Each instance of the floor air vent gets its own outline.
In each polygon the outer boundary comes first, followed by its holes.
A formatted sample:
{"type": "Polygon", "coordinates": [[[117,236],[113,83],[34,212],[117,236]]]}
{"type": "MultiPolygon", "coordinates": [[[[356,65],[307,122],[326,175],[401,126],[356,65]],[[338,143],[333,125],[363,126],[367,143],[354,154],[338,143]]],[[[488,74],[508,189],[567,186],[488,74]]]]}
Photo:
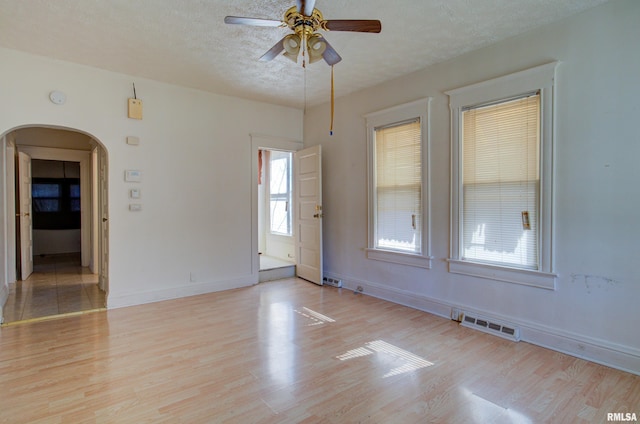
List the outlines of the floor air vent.
{"type": "Polygon", "coordinates": [[[470,328],[479,330],[484,332],[502,337],[514,341],[520,341],[520,330],[516,326],[503,324],[490,319],[488,319],[461,311],[454,311],[454,314],[464,315],[460,325],[470,328]]]}

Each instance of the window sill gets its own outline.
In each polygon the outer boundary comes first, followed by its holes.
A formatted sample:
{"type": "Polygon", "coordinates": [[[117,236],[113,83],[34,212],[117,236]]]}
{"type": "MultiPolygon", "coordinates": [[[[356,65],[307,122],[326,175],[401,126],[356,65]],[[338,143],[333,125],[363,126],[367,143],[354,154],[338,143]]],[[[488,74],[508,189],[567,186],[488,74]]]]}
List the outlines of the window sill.
{"type": "Polygon", "coordinates": [[[278,237],[287,238],[291,238],[294,236],[291,234],[277,233],[273,232],[269,232],[269,236],[278,237]]]}
{"type": "Polygon", "coordinates": [[[415,254],[384,250],[379,249],[367,248],[366,250],[368,259],[376,260],[393,263],[412,266],[427,269],[431,269],[432,257],[423,256],[415,254]]]}
{"type": "Polygon", "coordinates": [[[459,274],[495,280],[505,282],[541,288],[551,290],[556,290],[556,284],[557,274],[538,271],[504,267],[493,265],[477,263],[454,259],[449,259],[449,272],[459,274]]]}

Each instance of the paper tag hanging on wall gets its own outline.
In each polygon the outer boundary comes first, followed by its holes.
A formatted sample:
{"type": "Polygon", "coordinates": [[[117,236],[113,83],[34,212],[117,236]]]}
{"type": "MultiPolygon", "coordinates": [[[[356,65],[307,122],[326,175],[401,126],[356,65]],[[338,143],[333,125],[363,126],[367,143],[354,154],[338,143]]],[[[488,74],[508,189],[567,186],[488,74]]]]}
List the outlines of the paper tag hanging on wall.
{"type": "Polygon", "coordinates": [[[128,117],[132,119],[135,119],[142,120],[142,101],[139,99],[128,98],[128,117]]]}
{"type": "Polygon", "coordinates": [[[135,87],[135,84],[133,84],[133,90],[134,98],[128,98],[128,118],[142,120],[142,102],[139,98],[138,100],[135,87]]]}

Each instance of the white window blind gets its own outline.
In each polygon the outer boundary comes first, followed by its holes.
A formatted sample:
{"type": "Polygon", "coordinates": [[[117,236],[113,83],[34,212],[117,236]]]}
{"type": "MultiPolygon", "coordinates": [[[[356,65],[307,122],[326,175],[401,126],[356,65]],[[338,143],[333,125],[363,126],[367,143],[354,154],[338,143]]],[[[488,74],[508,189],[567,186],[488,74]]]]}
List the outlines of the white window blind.
{"type": "Polygon", "coordinates": [[[375,129],[375,193],[376,197],[375,242],[375,248],[394,250],[415,253],[421,253],[422,212],[421,203],[422,192],[421,151],[421,127],[419,118],[413,120],[375,129]]]}
{"type": "Polygon", "coordinates": [[[538,229],[540,181],[540,93],[533,93],[522,97],[488,105],[466,109],[462,112],[463,170],[462,180],[463,186],[462,253],[463,259],[529,269],[538,269],[539,262],[538,229]]]}

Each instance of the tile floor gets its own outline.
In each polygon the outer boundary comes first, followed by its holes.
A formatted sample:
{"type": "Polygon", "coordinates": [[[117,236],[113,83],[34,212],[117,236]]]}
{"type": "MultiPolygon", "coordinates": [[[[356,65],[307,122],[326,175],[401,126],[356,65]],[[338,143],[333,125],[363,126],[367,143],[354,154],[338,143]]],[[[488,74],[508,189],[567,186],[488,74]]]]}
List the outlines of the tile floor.
{"type": "Polygon", "coordinates": [[[11,285],[8,299],[3,310],[5,324],[18,321],[103,308],[105,304],[105,293],[98,288],[98,275],[92,273],[87,267],[81,267],[80,254],[71,254],[34,256],[34,271],[29,278],[11,285]]]}

